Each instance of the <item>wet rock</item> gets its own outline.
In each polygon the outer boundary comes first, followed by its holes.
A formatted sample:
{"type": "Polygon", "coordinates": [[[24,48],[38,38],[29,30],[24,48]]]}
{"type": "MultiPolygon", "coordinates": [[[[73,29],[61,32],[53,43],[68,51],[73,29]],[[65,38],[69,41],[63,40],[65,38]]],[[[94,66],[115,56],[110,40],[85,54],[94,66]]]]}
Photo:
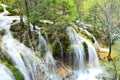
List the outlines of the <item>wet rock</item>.
{"type": "Polygon", "coordinates": [[[3,29],[1,30],[0,31],[0,36],[1,36],[5,35],[6,31],[7,30],[3,29]]]}

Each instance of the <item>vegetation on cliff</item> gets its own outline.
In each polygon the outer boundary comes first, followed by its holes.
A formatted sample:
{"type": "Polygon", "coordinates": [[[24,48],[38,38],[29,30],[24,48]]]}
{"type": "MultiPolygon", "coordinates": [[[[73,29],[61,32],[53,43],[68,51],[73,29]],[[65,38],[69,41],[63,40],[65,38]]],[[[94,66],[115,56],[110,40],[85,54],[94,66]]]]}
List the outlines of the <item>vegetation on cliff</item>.
{"type": "MultiPolygon", "coordinates": [[[[100,0],[84,0],[86,1],[78,0],[9,0],[11,1],[5,0],[1,0],[0,3],[4,3],[8,5],[7,9],[10,13],[10,15],[18,15],[20,16],[20,20],[21,21],[16,24],[11,26],[11,31],[15,39],[16,38],[17,39],[22,43],[31,48],[31,46],[29,43],[28,39],[30,39],[35,50],[38,45],[38,36],[35,32],[31,32],[29,23],[33,24],[35,30],[35,26],[37,26],[41,28],[41,33],[45,39],[46,39],[48,44],[50,44],[51,50],[53,53],[53,55],[56,59],[61,60],[61,54],[62,52],[65,57],[68,53],[72,54],[72,50],[70,47],[70,41],[67,34],[66,33],[66,28],[69,26],[73,26],[79,34],[89,40],[93,43],[95,43],[95,41],[93,37],[89,35],[83,30],[79,28],[84,28],[90,32],[96,37],[100,44],[104,45],[108,47],[109,47],[109,55],[107,51],[105,54],[105,59],[101,59],[101,64],[107,67],[109,69],[108,70],[112,69],[117,74],[112,77],[116,77],[116,79],[118,79],[120,75],[119,65],[119,56],[120,56],[119,52],[115,50],[114,44],[117,42],[114,42],[120,38],[120,9],[119,11],[120,5],[120,1],[118,0],[104,0],[106,1],[100,0]],[[23,25],[23,16],[27,16],[27,19],[23,25]],[[76,22],[76,20],[80,20],[79,25],[76,22]],[[113,58],[113,53],[118,56],[113,58]],[[48,20],[47,22],[43,21],[43,22],[39,20],[48,20]],[[112,67],[108,67],[109,65],[112,67]],[[33,41],[35,40],[36,42],[33,41]],[[111,62],[106,62],[109,61],[111,62]]],[[[8,67],[14,72],[14,70],[16,74],[13,75],[15,75],[17,79],[16,73],[17,75],[22,75],[16,71],[18,70],[13,66],[12,62],[9,65],[9,60],[5,62],[8,67]]],[[[88,49],[86,44],[83,41],[83,44],[85,48],[86,54],[88,49]]],[[[0,4],[0,13],[4,11],[3,7],[0,4]]],[[[0,59],[3,63],[4,61],[2,57],[1,56],[0,59]]],[[[22,80],[22,76],[20,76],[20,79],[22,80]]],[[[14,23],[18,21],[13,22],[14,23]]],[[[44,50],[45,49],[41,50],[44,51],[44,50]]]]}

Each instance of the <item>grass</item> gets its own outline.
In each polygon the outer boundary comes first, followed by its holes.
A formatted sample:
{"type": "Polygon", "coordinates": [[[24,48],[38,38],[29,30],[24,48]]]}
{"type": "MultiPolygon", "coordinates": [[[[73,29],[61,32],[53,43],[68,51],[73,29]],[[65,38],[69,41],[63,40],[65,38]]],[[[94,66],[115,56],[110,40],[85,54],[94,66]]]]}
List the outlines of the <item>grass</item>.
{"type": "MultiPolygon", "coordinates": [[[[115,41],[114,45],[112,45],[112,51],[111,56],[113,60],[114,61],[110,61],[110,62],[106,59],[104,59],[100,60],[101,66],[103,66],[105,69],[104,73],[106,73],[105,76],[111,77],[117,80],[118,79],[120,79],[120,65],[119,67],[120,61],[120,40],[116,40],[118,41],[115,41]]],[[[103,56],[102,54],[103,57],[106,53],[106,57],[108,54],[108,52],[105,52],[103,56]]]]}

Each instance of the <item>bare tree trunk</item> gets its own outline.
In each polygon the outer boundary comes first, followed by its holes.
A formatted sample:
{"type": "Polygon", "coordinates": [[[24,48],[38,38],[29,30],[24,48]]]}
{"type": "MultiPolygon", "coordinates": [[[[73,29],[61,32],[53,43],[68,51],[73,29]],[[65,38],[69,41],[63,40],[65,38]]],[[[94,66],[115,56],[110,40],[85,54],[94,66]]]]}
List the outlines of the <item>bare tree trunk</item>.
{"type": "MultiPolygon", "coordinates": [[[[26,14],[27,18],[29,18],[29,10],[27,0],[24,0],[25,2],[26,14]]],[[[31,37],[31,32],[29,23],[28,22],[29,32],[29,33],[31,37]]]]}
{"type": "Polygon", "coordinates": [[[24,27],[23,16],[22,12],[21,11],[20,9],[20,25],[24,27]]]}
{"type": "Polygon", "coordinates": [[[109,62],[110,61],[112,60],[111,56],[112,46],[112,40],[110,36],[109,35],[110,40],[109,45],[109,52],[107,57],[109,62]]]}
{"type": "Polygon", "coordinates": [[[29,17],[29,13],[27,0],[24,0],[25,2],[26,14],[27,17],[29,17]]]}
{"type": "Polygon", "coordinates": [[[20,25],[24,27],[23,16],[22,10],[21,7],[21,3],[19,4],[20,6],[20,12],[19,10],[20,16],[20,25]]]}

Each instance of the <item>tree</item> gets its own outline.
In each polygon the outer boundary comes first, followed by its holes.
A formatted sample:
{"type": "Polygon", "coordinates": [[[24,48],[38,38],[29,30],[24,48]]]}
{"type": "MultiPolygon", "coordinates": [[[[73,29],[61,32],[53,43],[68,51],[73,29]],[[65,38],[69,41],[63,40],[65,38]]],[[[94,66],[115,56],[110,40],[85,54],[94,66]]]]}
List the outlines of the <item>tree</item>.
{"type": "Polygon", "coordinates": [[[119,16],[120,10],[120,4],[118,4],[119,0],[105,0],[105,1],[103,5],[99,5],[99,14],[100,12],[99,17],[101,20],[105,25],[107,29],[106,33],[107,31],[107,35],[109,40],[109,51],[108,58],[109,62],[111,59],[111,55],[112,45],[114,42],[115,41],[120,38],[120,14],[119,16]]]}
{"type": "MultiPolygon", "coordinates": [[[[37,2],[37,5],[32,7],[29,13],[30,13],[29,21],[31,22],[31,21],[35,23],[39,20],[44,20],[42,19],[46,20],[50,20],[56,22],[72,21],[74,21],[77,17],[78,16],[75,5],[73,0],[42,0],[39,2],[37,2]],[[37,15],[36,19],[35,17],[31,17],[34,16],[33,14],[37,15]]],[[[36,1],[33,2],[36,4],[36,1]]]]}
{"type": "Polygon", "coordinates": [[[23,16],[23,7],[22,6],[24,5],[20,3],[22,3],[21,0],[15,0],[14,3],[14,8],[15,6],[18,10],[20,17],[20,25],[24,27],[23,16]]]}
{"type": "Polygon", "coordinates": [[[83,0],[74,0],[74,1],[78,15],[78,17],[79,19],[82,15],[81,9],[83,4],[83,0]]]}

